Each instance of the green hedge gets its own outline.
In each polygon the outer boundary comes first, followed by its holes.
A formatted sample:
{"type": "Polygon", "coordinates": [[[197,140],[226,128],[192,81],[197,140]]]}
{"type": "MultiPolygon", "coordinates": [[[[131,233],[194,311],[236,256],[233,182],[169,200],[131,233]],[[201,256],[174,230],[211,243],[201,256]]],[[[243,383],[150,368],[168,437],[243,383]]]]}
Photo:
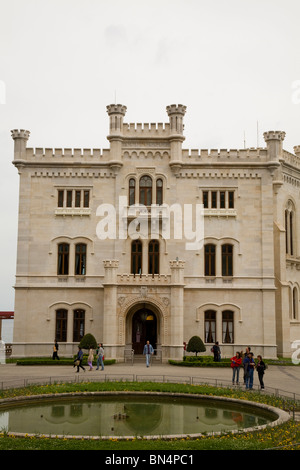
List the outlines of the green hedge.
{"type": "Polygon", "coordinates": [[[197,360],[182,360],[184,361],[168,360],[169,364],[174,365],[186,367],[226,367],[230,367],[230,361],[226,360],[222,360],[219,362],[201,360],[195,361],[197,360]]]}

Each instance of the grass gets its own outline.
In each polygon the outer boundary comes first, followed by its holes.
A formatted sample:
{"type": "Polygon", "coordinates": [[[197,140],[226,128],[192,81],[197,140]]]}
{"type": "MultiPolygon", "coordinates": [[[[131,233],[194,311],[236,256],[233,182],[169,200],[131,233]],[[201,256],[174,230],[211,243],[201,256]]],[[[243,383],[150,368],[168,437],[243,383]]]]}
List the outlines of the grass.
{"type": "MultiPolygon", "coordinates": [[[[156,440],[137,439],[119,440],[114,438],[110,440],[79,439],[59,439],[42,436],[26,437],[20,438],[9,436],[4,432],[0,434],[0,450],[109,450],[113,451],[128,450],[149,450],[154,451],[159,450],[180,451],[203,450],[255,450],[275,448],[286,449],[300,449],[300,423],[292,420],[282,425],[275,427],[268,427],[263,430],[238,434],[225,433],[220,436],[204,436],[194,440],[189,438],[166,440],[162,439],[156,440]]],[[[259,394],[260,393],[201,385],[171,384],[146,382],[142,383],[130,382],[104,382],[99,383],[71,383],[34,386],[3,391],[0,392],[0,398],[59,393],[106,391],[146,391],[180,393],[199,394],[211,396],[224,396],[256,402],[264,403],[284,409],[289,409],[293,403],[277,397],[259,394]]]]}

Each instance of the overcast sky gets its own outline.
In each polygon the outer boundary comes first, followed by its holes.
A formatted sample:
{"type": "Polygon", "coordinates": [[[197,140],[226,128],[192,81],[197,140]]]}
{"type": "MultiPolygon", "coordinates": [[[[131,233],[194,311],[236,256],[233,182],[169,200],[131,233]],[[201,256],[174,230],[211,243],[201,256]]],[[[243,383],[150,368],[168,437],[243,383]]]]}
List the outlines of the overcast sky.
{"type": "Polygon", "coordinates": [[[166,106],[174,103],[187,105],[184,148],[244,148],[244,134],[247,147],[264,146],[263,132],[267,130],[282,130],[286,132],[285,148],[292,153],[293,145],[300,145],[300,30],[299,26],[300,0],[63,0],[0,0],[0,203],[2,219],[1,227],[0,310],[14,310],[14,298],[18,203],[18,171],[12,164],[14,147],[9,130],[19,128],[31,130],[28,147],[107,148],[108,120],[105,106],[116,101],[127,106],[126,122],[168,122],[166,106]],[[260,136],[257,140],[257,122],[260,136]]]}

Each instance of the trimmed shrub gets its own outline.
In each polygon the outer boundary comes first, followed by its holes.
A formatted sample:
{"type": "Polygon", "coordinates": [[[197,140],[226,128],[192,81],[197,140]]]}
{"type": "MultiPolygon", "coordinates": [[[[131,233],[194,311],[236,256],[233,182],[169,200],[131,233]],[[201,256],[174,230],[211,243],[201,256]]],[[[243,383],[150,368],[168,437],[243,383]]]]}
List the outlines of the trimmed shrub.
{"type": "Polygon", "coordinates": [[[187,351],[190,352],[194,352],[196,355],[197,357],[197,353],[205,352],[206,350],[206,348],[203,342],[199,336],[193,336],[189,341],[187,347],[187,351]]]}
{"type": "Polygon", "coordinates": [[[79,346],[83,349],[88,349],[92,348],[93,349],[97,349],[98,345],[96,340],[94,336],[92,334],[88,333],[85,335],[84,335],[79,344],[79,346]]]}

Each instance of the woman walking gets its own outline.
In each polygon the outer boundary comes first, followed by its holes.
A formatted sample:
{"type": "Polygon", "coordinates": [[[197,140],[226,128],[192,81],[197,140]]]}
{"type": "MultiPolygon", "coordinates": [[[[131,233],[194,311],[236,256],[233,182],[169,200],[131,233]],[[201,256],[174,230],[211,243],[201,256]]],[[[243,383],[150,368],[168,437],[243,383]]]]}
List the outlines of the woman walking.
{"type": "Polygon", "coordinates": [[[74,367],[76,364],[77,368],[77,371],[75,372],[79,373],[79,368],[82,368],[84,372],[85,370],[86,369],[82,366],[83,352],[81,348],[82,347],[78,347],[78,351],[77,356],[74,362],[74,367]]]}
{"type": "Polygon", "coordinates": [[[92,347],[91,349],[90,347],[89,352],[88,359],[89,371],[92,371],[93,369],[92,362],[93,364],[94,355],[92,347]]]}

